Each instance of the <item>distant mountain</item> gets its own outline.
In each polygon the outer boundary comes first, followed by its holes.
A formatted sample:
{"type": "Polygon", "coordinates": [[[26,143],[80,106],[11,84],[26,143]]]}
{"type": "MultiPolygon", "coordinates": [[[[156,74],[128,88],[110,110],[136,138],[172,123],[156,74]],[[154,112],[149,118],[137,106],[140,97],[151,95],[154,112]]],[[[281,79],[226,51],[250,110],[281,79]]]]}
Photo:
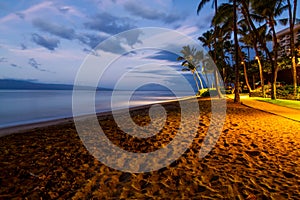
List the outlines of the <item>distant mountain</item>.
{"type": "MultiPolygon", "coordinates": [[[[21,90],[73,90],[73,85],[63,84],[54,84],[42,83],[38,83],[30,81],[23,80],[5,79],[1,79],[0,82],[0,89],[21,90]]],[[[85,86],[81,86],[78,88],[85,90],[90,90],[94,89],[93,87],[85,86]]],[[[102,88],[97,88],[97,90],[110,90],[112,89],[102,88]]]]}

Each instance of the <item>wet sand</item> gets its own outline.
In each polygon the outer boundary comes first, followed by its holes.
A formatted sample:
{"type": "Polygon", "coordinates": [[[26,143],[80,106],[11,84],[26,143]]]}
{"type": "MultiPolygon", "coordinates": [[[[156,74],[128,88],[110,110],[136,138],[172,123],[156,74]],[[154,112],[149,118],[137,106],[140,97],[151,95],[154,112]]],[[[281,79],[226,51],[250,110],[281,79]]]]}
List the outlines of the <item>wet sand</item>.
{"type": "MultiPolygon", "coordinates": [[[[104,165],[89,154],[76,132],[74,124],[69,121],[59,124],[36,128],[18,133],[0,137],[0,199],[97,199],[101,198],[116,199],[143,199],[147,198],[180,199],[280,199],[300,199],[300,123],[241,105],[234,104],[229,99],[227,103],[227,113],[224,127],[217,143],[211,152],[203,159],[198,158],[199,150],[210,123],[210,101],[199,99],[199,105],[201,112],[197,134],[188,150],[178,159],[169,166],[153,172],[141,173],[128,173],[115,170],[104,165]]],[[[99,116],[99,120],[107,137],[115,144],[126,150],[134,152],[148,152],[156,150],[171,142],[180,126],[178,102],[164,104],[168,114],[166,123],[163,129],[155,136],[143,139],[130,136],[120,130],[109,113],[99,116]]],[[[142,125],[149,123],[148,108],[132,110],[131,116],[137,124],[142,125]]]]}

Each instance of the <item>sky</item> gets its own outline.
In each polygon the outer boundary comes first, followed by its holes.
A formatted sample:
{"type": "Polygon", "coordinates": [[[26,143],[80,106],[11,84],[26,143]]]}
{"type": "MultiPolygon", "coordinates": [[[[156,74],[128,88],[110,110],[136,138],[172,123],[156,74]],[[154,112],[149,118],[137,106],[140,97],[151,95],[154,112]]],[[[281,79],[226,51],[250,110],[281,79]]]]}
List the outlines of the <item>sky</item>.
{"type": "MultiPolygon", "coordinates": [[[[105,87],[110,87],[125,73],[139,65],[150,63],[158,63],[168,66],[173,66],[179,70],[179,62],[169,59],[177,56],[165,56],[168,54],[158,49],[146,50],[135,50],[147,39],[156,39],[150,34],[145,34],[140,30],[133,32],[128,36],[114,37],[115,35],[132,29],[148,27],[168,28],[195,40],[204,32],[210,28],[211,19],[214,13],[211,3],[207,4],[198,16],[196,12],[198,0],[153,0],[149,1],[141,0],[49,0],[42,1],[35,0],[11,0],[9,1],[0,1],[0,79],[10,79],[31,80],[36,82],[73,84],[78,73],[88,58],[95,57],[100,58],[96,62],[100,62],[104,55],[113,57],[119,54],[118,64],[107,70],[102,81],[105,87]],[[102,49],[97,49],[98,44],[108,39],[110,39],[102,49]],[[119,49],[126,50],[126,55],[120,55],[119,49]]],[[[166,70],[157,69],[157,65],[150,71],[141,73],[149,77],[154,76],[159,79],[166,78],[166,70]]],[[[139,74],[131,74],[133,82],[138,80],[139,74]]],[[[173,41],[179,45],[183,44],[173,41]]],[[[100,64],[99,68],[104,67],[100,64]]]]}
{"type": "MultiPolygon", "coordinates": [[[[198,17],[196,13],[197,1],[166,0],[154,0],[150,1],[138,0],[56,0],[46,1],[24,0],[0,1],[0,66],[1,68],[0,79],[10,79],[33,80],[38,82],[55,83],[65,83],[72,84],[81,65],[89,54],[97,54],[93,49],[101,42],[116,34],[135,28],[154,27],[167,28],[178,31],[195,39],[198,37],[201,30],[208,29],[210,25],[209,22],[213,14],[213,10],[209,4],[207,7],[210,12],[204,12],[198,17]]],[[[134,46],[137,41],[129,41],[129,45],[134,46]]],[[[105,75],[113,77],[114,73],[105,75]]]]}

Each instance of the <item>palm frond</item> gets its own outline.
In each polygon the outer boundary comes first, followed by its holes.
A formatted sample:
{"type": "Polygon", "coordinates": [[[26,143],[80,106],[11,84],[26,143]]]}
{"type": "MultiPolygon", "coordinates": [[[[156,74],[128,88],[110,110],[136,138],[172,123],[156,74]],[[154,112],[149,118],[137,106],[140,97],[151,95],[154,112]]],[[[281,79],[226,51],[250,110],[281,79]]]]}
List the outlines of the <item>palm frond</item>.
{"type": "Polygon", "coordinates": [[[206,4],[211,0],[200,0],[202,1],[198,4],[197,12],[198,16],[200,11],[201,11],[205,4],[206,4]]]}

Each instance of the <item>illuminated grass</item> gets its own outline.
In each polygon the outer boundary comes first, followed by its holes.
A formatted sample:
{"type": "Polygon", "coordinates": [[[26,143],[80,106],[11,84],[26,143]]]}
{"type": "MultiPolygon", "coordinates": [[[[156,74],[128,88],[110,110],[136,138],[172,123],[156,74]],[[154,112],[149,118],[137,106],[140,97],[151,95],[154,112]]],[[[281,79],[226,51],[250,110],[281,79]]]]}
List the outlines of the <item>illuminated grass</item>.
{"type": "Polygon", "coordinates": [[[285,100],[281,99],[273,100],[269,98],[262,98],[257,97],[253,98],[253,99],[266,102],[274,104],[281,106],[288,107],[288,108],[292,108],[300,110],[300,101],[292,100],[285,100]]]}

